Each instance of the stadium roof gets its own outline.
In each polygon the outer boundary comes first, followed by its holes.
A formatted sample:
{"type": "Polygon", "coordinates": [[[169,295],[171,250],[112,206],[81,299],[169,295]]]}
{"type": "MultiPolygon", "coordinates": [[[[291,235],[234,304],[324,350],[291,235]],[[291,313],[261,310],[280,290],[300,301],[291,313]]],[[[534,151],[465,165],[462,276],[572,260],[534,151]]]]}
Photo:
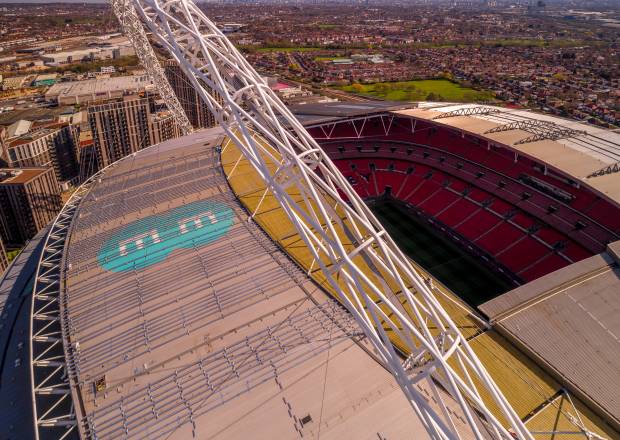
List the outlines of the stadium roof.
{"type": "Polygon", "coordinates": [[[617,173],[620,169],[620,133],[591,125],[550,115],[536,113],[528,110],[510,109],[486,105],[429,102],[407,103],[368,101],[364,102],[338,102],[292,106],[291,110],[305,126],[319,125],[348,118],[368,116],[388,112],[401,116],[409,116],[425,119],[485,138],[494,143],[512,148],[517,152],[534,158],[554,168],[575,180],[582,182],[620,204],[620,180],[617,173]]]}
{"type": "MultiPolygon", "coordinates": [[[[277,438],[306,436],[329,438],[427,438],[424,430],[393,379],[375,359],[354,320],[307,277],[268,236],[251,221],[238,198],[256,198],[257,188],[234,194],[222,173],[218,148],[224,138],[220,129],[212,129],[150,147],[126,158],[104,171],[81,201],[74,216],[63,258],[63,323],[67,328],[64,342],[81,434],[97,438],[122,437],[211,438],[277,438]]],[[[547,429],[562,418],[562,429],[575,430],[572,416],[546,405],[562,393],[552,380],[493,330],[475,331],[470,343],[523,416],[536,412],[536,421],[528,420],[528,427],[547,429]]],[[[355,117],[370,114],[357,107],[325,110],[355,117]]],[[[573,386],[578,394],[591,401],[579,386],[573,386]]],[[[277,219],[273,206],[264,215],[277,219]]],[[[588,417],[596,427],[603,425],[596,417],[588,417]]],[[[547,367],[546,357],[539,357],[538,363],[547,367]]],[[[573,408],[579,418],[588,412],[573,408]]],[[[577,382],[569,375],[561,383],[577,382]]],[[[456,414],[455,423],[466,423],[456,414]]],[[[387,106],[375,112],[385,114],[387,106]]]]}
{"type": "Polygon", "coordinates": [[[300,122],[305,125],[312,125],[354,116],[367,115],[384,112],[410,108],[411,104],[399,102],[381,101],[368,101],[366,102],[335,102],[307,104],[290,106],[289,108],[300,122]]]}
{"type": "Polygon", "coordinates": [[[524,351],[555,374],[556,378],[576,394],[593,405],[615,422],[616,429],[620,424],[620,383],[617,379],[620,375],[620,295],[620,241],[608,246],[608,252],[587,259],[545,276],[487,302],[479,307],[491,320],[495,328],[522,347],[524,351]]]}
{"type": "Polygon", "coordinates": [[[528,111],[470,104],[455,104],[422,102],[415,108],[396,111],[396,114],[416,117],[426,119],[486,138],[498,144],[505,145],[521,153],[543,162],[570,176],[576,180],[585,183],[615,201],[620,203],[620,175],[613,172],[614,166],[620,162],[620,133],[575,121],[528,111]],[[608,166],[612,172],[604,172],[608,166]]]}
{"type": "Polygon", "coordinates": [[[65,319],[69,329],[69,370],[79,404],[76,409],[82,433],[94,438],[140,437],[145,438],[296,438],[300,436],[330,438],[428,438],[392,376],[375,359],[354,319],[306,276],[249,218],[220,172],[218,150],[223,131],[214,128],[152,147],[122,160],[102,174],[77,208],[65,257],[65,319]]]}

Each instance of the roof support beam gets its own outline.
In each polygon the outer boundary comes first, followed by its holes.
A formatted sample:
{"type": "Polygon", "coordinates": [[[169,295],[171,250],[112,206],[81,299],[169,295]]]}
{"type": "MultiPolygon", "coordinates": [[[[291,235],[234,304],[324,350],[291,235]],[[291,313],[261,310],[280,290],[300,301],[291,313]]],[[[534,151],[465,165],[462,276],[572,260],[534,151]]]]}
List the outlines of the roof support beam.
{"type": "Polygon", "coordinates": [[[516,142],[513,145],[517,145],[544,140],[555,140],[580,136],[587,134],[585,131],[577,130],[570,128],[561,126],[555,123],[550,121],[530,119],[526,119],[512,122],[498,126],[486,131],[485,134],[497,133],[514,130],[520,130],[533,134],[516,142]]]}
{"type": "Polygon", "coordinates": [[[602,168],[594,172],[587,176],[587,178],[592,178],[615,173],[620,172],[620,162],[616,162],[616,163],[610,165],[602,168]]]}
{"type": "Polygon", "coordinates": [[[492,107],[478,106],[476,107],[470,107],[462,108],[444,113],[440,115],[433,117],[433,120],[462,116],[488,115],[501,112],[500,109],[494,108],[492,107]]]}

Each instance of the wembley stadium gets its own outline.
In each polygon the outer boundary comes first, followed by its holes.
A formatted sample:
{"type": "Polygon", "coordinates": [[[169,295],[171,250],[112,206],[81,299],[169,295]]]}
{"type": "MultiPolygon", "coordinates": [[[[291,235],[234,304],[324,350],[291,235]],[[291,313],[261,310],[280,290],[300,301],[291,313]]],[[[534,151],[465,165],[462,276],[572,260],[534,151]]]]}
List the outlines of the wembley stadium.
{"type": "MultiPolygon", "coordinates": [[[[302,240],[248,162],[217,127],[150,147],[103,170],[77,192],[51,229],[33,240],[2,279],[4,343],[1,398],[11,406],[2,416],[2,438],[49,438],[381,438],[426,438],[426,432],[356,321],[338,301],[302,240]],[[29,290],[35,285],[31,314],[29,290]]],[[[620,363],[617,325],[620,249],[616,243],[620,229],[618,174],[604,168],[620,158],[618,134],[555,118],[501,108],[431,103],[403,106],[336,103],[295,108],[295,113],[358,192],[406,247],[415,229],[431,237],[438,272],[413,260],[534,438],[618,438],[619,411],[617,373],[620,363]],[[450,265],[450,244],[460,249],[459,265],[450,265]],[[466,298],[449,275],[461,281],[466,298]],[[466,260],[470,274],[457,269],[466,260]],[[541,138],[523,142],[536,133],[541,138]]],[[[439,405],[429,386],[417,384],[431,405],[439,405]]],[[[467,423],[456,405],[448,406],[457,425],[467,423]]]]}
{"type": "Polygon", "coordinates": [[[75,191],[56,219],[26,246],[1,278],[0,438],[5,439],[399,439],[620,439],[620,321],[620,135],[616,132],[529,111],[490,106],[442,103],[336,102],[287,108],[221,32],[191,1],[112,1],[116,15],[185,135],[144,149],[101,169],[75,191]],[[175,60],[219,123],[218,128],[192,130],[152,51],[144,29],[175,60]]]}

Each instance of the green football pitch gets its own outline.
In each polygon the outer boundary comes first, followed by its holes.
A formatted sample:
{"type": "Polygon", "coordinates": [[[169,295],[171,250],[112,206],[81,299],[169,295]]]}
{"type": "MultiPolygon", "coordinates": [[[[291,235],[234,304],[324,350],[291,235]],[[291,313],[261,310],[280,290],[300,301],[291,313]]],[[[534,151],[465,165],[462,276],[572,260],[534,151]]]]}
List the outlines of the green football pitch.
{"type": "Polygon", "coordinates": [[[467,253],[423,221],[409,214],[397,201],[382,201],[370,207],[401,249],[405,253],[418,264],[470,305],[474,307],[505,292],[511,288],[510,281],[495,273],[474,257],[467,253]]]}

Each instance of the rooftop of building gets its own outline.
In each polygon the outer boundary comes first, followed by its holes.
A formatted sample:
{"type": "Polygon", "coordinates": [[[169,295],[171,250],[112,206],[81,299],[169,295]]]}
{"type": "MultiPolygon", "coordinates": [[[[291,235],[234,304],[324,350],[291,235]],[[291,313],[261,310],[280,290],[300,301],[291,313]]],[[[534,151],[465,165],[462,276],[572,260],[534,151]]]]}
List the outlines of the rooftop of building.
{"type": "Polygon", "coordinates": [[[57,122],[49,122],[42,124],[32,124],[29,131],[23,134],[18,137],[11,139],[8,143],[9,148],[30,143],[37,140],[49,135],[68,125],[67,123],[57,122]]]}
{"type": "Polygon", "coordinates": [[[128,76],[122,76],[106,78],[101,78],[79,81],[62,82],[54,84],[46,93],[46,99],[57,99],[64,96],[70,97],[74,96],[93,95],[103,94],[112,92],[133,91],[141,91],[152,84],[146,75],[130,75],[128,76]]]}
{"type": "Polygon", "coordinates": [[[3,409],[0,413],[0,438],[34,438],[32,415],[31,393],[27,391],[30,387],[30,380],[28,355],[25,337],[29,330],[29,316],[26,305],[32,293],[33,279],[37,269],[41,250],[49,229],[45,228],[28,242],[22,251],[14,259],[5,273],[0,275],[0,313],[3,317],[1,325],[0,340],[1,353],[0,360],[0,401],[4,402],[3,409]]]}
{"type": "MultiPolygon", "coordinates": [[[[44,108],[36,108],[19,109],[9,112],[0,113],[0,125],[4,126],[8,126],[20,120],[35,121],[40,121],[43,123],[47,123],[52,122],[69,110],[69,108],[60,106],[62,107],[44,108]]],[[[73,112],[73,108],[70,106],[71,112],[73,112]]]]}
{"type": "Polygon", "coordinates": [[[390,111],[411,108],[412,104],[408,103],[385,101],[369,101],[367,102],[340,102],[318,103],[299,105],[294,105],[289,107],[299,121],[306,126],[324,123],[344,118],[365,115],[375,114],[390,111]]]}
{"type": "Polygon", "coordinates": [[[28,183],[35,178],[47,172],[52,172],[51,168],[37,167],[33,167],[29,168],[0,168],[0,185],[15,185],[28,183]]]}
{"type": "Polygon", "coordinates": [[[29,131],[32,125],[32,121],[21,119],[8,126],[7,131],[7,138],[11,138],[23,135],[29,131]]]}

